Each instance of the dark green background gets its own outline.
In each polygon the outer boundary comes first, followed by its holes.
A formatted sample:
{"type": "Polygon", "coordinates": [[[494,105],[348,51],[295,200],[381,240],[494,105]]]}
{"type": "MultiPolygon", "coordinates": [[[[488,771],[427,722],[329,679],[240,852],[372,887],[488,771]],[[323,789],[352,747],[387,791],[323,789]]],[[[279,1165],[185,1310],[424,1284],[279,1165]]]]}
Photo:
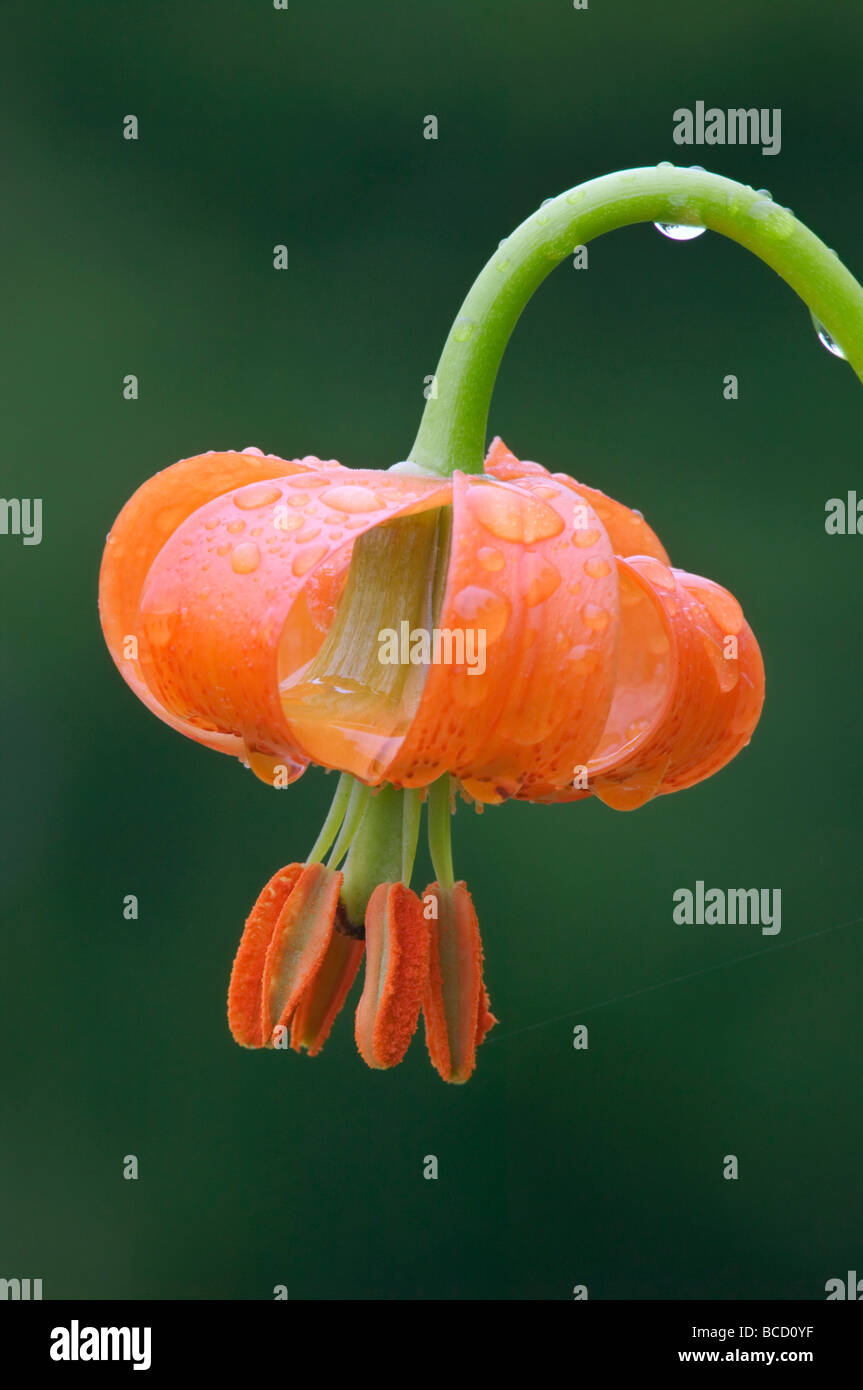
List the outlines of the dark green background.
{"type": "Polygon", "coordinates": [[[242,446],[385,468],[408,450],[443,338],[469,284],[498,241],[545,197],[607,170],[673,158],[672,110],[696,104],[782,108],[782,153],[694,148],[682,158],[771,190],[863,274],[860,63],[863,16],[847,3],[592,3],[579,14],[564,0],[361,3],[159,3],[6,4],[3,9],[2,494],[44,498],[42,546],[0,537],[3,604],[3,1119],[0,1152],[0,1276],[42,1277],[46,1296],[269,1299],[280,1282],[298,1299],[565,1299],[583,1282],[593,1298],[823,1298],[825,1280],[862,1266],[859,993],[860,539],[825,536],[824,501],[858,485],[863,391],[850,369],[818,347],[805,307],[764,265],[716,235],[678,246],[641,226],[593,244],[587,273],[561,266],[526,311],[503,366],[490,422],[517,453],[570,472],[645,511],[679,565],[718,579],[740,598],[764,649],[769,699],[750,749],[714,780],[625,816],[592,802],[559,809],[517,805],[456,818],[457,871],[468,877],[482,921],[492,1002],[500,1021],[467,1088],[447,1088],[431,1069],[420,1037],[398,1070],[373,1074],[357,1057],[347,1012],[319,1059],[238,1050],[226,1030],[223,994],[244,917],[267,876],[308,849],[333,784],[314,769],[289,792],[269,792],[235,762],[174,735],[133,699],[110,663],[97,625],[96,580],[103,539],[122,503],[145,478],[183,455],[242,446]],[[671,892],[702,878],[710,885],[782,888],[783,933],[673,925],[671,892]],[[272,247],[289,245],[290,271],[273,272],[272,247]],[[125,113],[140,118],[138,143],[120,138],[125,113]],[[571,1047],[575,1023],[590,1024],[589,1051],[571,1047]],[[739,376],[740,401],[723,401],[722,377],[739,376]],[[140,921],[122,919],[125,894],[140,896],[140,921]],[[122,378],[139,375],[140,400],[123,401],[122,378]],[[721,1177],[726,1153],[739,1156],[739,1181],[721,1177]],[[127,1153],[139,1156],[140,1180],[122,1180],[127,1153]],[[440,120],[437,143],[421,138],[426,113],[440,120]],[[422,1179],[423,1156],[434,1153],[441,1178],[422,1179]]]}

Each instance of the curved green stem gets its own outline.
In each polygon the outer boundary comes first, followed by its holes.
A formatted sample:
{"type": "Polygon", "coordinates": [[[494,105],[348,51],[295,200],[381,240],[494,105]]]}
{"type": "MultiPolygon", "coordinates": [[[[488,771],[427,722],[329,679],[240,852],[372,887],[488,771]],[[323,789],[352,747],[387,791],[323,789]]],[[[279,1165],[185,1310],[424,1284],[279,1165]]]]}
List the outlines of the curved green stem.
{"type": "Polygon", "coordinates": [[[336,869],[347,852],[357,832],[371,794],[369,788],[362,783],[351,778],[353,785],[347,810],[336,842],[328,861],[328,867],[336,869]]]}
{"type": "Polygon", "coordinates": [[[421,792],[417,789],[407,789],[403,793],[402,850],[402,864],[401,881],[406,887],[410,886],[418,843],[422,811],[422,801],[421,792]]]}
{"type": "Polygon", "coordinates": [[[321,862],[326,854],[344,820],[351,794],[353,779],[348,773],[342,773],[329,811],[316,841],[306,861],[307,864],[321,862]]]}
{"type": "Polygon", "coordinates": [[[662,165],[628,170],[593,179],[554,198],[531,215],[503,242],[474,282],[451,329],[436,371],[437,397],[428,399],[409,461],[423,470],[448,477],[456,468],[469,473],[482,473],[489,405],[500,361],[510,336],[529,299],[554,266],[598,235],[635,223],[658,222],[705,226],[738,242],[774,269],[807,304],[842,350],[858,376],[863,380],[863,290],[838,257],[787,209],[738,182],[701,170],[662,165]]]}

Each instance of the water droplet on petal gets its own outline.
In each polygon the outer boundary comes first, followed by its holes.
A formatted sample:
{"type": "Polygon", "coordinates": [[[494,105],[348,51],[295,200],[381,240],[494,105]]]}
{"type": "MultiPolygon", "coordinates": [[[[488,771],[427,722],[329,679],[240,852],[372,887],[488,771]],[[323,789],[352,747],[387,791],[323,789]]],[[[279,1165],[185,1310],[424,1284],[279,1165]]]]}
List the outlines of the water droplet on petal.
{"type": "Polygon", "coordinates": [[[322,544],[307,548],[294,558],[292,569],[295,576],[301,577],[309,571],[327,552],[327,546],[322,544]]]}
{"type": "Polygon", "coordinates": [[[221,556],[225,556],[229,553],[231,548],[229,544],[220,544],[216,549],[217,555],[221,556]]]}
{"type": "Polygon", "coordinates": [[[276,502],[281,498],[281,489],[268,483],[261,483],[251,485],[235,493],[233,499],[235,506],[242,510],[251,510],[261,508],[276,502]]]}
{"type": "Polygon", "coordinates": [[[669,592],[675,589],[675,579],[670,569],[662,562],[652,557],[639,560],[637,567],[640,573],[655,587],[669,592]]]}
{"type": "Polygon", "coordinates": [[[594,557],[587,560],[584,567],[586,573],[589,577],[597,579],[606,577],[611,571],[611,567],[604,558],[594,557]]]}
{"type": "Polygon", "coordinates": [[[764,188],[756,190],[759,197],[767,199],[772,201],[772,194],[770,190],[764,188]]]}
{"type": "Polygon", "coordinates": [[[245,446],[240,452],[257,456],[262,457],[264,456],[262,450],[256,446],[245,446]]]}
{"type": "Polygon", "coordinates": [[[304,488],[316,488],[330,485],[332,480],[329,478],[321,476],[313,471],[306,473],[297,473],[287,478],[287,483],[289,487],[304,488]]]}
{"type": "Polygon", "coordinates": [[[610,613],[605,609],[593,604],[585,604],[582,613],[586,625],[593,631],[602,631],[607,627],[610,620],[610,613]]]}
{"type": "Polygon", "coordinates": [[[245,528],[246,522],[240,519],[238,519],[227,524],[226,530],[230,533],[237,533],[242,532],[245,528]]]}
{"type": "Polygon", "coordinates": [[[524,594],[525,603],[530,607],[536,606],[546,600],[559,586],[561,579],[559,571],[540,556],[530,555],[526,559],[525,568],[527,584],[524,594]]]}
{"type": "Polygon", "coordinates": [[[744,617],[741,607],[735,598],[729,592],[706,585],[686,585],[687,590],[702,604],[724,635],[738,635],[743,627],[744,617]]]}
{"type": "Polygon", "coordinates": [[[572,190],[566,194],[566,202],[569,204],[574,204],[584,199],[586,195],[586,191],[583,187],[579,187],[572,190]]]}
{"type": "Polygon", "coordinates": [[[529,544],[558,535],[564,528],[563,520],[556,511],[545,503],[514,489],[488,483],[475,485],[469,490],[470,504],[478,520],[491,534],[502,540],[529,544]]]}
{"type": "Polygon", "coordinates": [[[379,510],[382,504],[378,495],[368,488],[354,485],[347,485],[333,488],[323,494],[321,500],[335,510],[344,513],[355,514],[379,510]]]}
{"type": "Polygon", "coordinates": [[[674,166],[672,162],[666,160],[658,162],[657,168],[673,168],[674,166]]]}
{"type": "Polygon", "coordinates": [[[492,547],[481,547],[477,553],[477,557],[481,565],[486,569],[490,571],[498,571],[503,568],[505,562],[504,557],[500,551],[492,547]]]}
{"type": "Polygon", "coordinates": [[[579,548],[591,548],[600,540],[600,532],[595,528],[587,528],[574,530],[572,539],[575,546],[579,548]]]}
{"type": "Polygon", "coordinates": [[[210,531],[216,529],[220,524],[220,518],[216,517],[214,518],[210,518],[205,521],[205,528],[210,531]]]}
{"type": "Polygon", "coordinates": [[[453,600],[453,608],[456,614],[472,627],[485,630],[487,644],[491,645],[503,632],[509,620],[510,614],[510,604],[506,598],[492,591],[476,586],[467,586],[456,594],[453,600]]]}
{"type": "Polygon", "coordinates": [[[728,693],[736,687],[739,679],[739,661],[735,658],[726,658],[721,647],[712,635],[702,631],[700,635],[703,648],[713,668],[720,690],[724,693],[728,693]]]}
{"type": "Polygon", "coordinates": [[[844,351],[812,311],[810,311],[811,320],[819,341],[831,354],[843,360],[848,360],[844,351]]]}
{"type": "Polygon", "coordinates": [[[668,238],[677,241],[688,241],[696,238],[703,234],[707,229],[703,226],[656,222],[653,226],[662,234],[668,238]]]}
{"type": "Polygon", "coordinates": [[[233,548],[230,559],[231,565],[235,573],[242,574],[249,574],[258,568],[261,559],[259,547],[255,542],[248,541],[240,543],[233,548]]]}

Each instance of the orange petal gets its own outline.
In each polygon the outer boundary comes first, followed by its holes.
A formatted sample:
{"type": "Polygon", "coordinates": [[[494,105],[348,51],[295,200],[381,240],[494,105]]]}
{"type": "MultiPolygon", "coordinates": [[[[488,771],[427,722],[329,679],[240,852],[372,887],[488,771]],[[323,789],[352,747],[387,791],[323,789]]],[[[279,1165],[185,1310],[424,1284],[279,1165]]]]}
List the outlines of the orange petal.
{"type": "Polygon", "coordinates": [[[298,1051],[303,1047],[307,1048],[310,1056],[316,1055],[322,1048],[357,974],[364,950],[364,941],[335,930],[314,981],[297,1006],[293,1018],[291,1030],[291,1047],[298,1051]]]}
{"type": "Polygon", "coordinates": [[[474,629],[477,642],[484,633],[485,665],[431,665],[418,712],[386,777],[398,785],[422,786],[448,770],[469,784],[476,799],[495,802],[574,762],[586,762],[601,733],[611,701],[617,645],[617,574],[609,541],[591,508],[549,475],[509,483],[458,473],[454,475],[451,555],[438,625],[443,631],[474,629]]]}
{"type": "Polygon", "coordinates": [[[269,499],[249,511],[245,492],[227,492],[204,504],[176,528],[150,567],[140,598],[141,662],[149,685],[165,707],[182,719],[208,722],[242,738],[246,747],[288,762],[299,757],[357,772],[342,756],[344,739],[324,720],[303,719],[303,701],[292,701],[297,727],[286,717],[279,686],[301,671],[318,651],[330,626],[346,578],[355,537],[390,519],[443,506],[451,496],[450,483],[384,472],[349,470],[327,463],[303,475],[271,478],[269,499]]]}
{"type": "Polygon", "coordinates": [[[546,469],[536,463],[517,459],[507,448],[500,438],[496,436],[489,449],[485,462],[486,472],[506,480],[515,480],[528,474],[550,476],[579,494],[592,507],[608,534],[614,553],[623,557],[641,554],[651,556],[668,564],[668,555],[658,538],[641,514],[601,492],[559,472],[549,475],[546,469]]]}
{"type": "Polygon", "coordinates": [[[497,1020],[489,1011],[489,1003],[482,976],[482,949],[477,917],[465,882],[457,882],[449,893],[433,882],[426,890],[425,897],[432,896],[438,904],[438,918],[433,926],[430,966],[423,1005],[427,1046],[433,1065],[445,1081],[460,1083],[467,1081],[474,1069],[476,1048],[497,1020]]]}
{"type": "Polygon", "coordinates": [[[429,928],[419,898],[401,883],[378,885],[370,896],[365,918],[367,957],[364,988],[356,1013],[356,1042],[363,1059],[372,1068],[388,1068],[401,1062],[416,1029],[428,973],[429,953],[429,928]]]}
{"type": "Polygon", "coordinates": [[[217,750],[243,756],[243,745],[233,734],[220,732],[211,720],[194,722],[167,709],[162,699],[150,688],[141,665],[143,639],[139,619],[139,602],[146,578],[155,558],[180,524],[201,506],[222,493],[277,476],[309,471],[319,460],[287,460],[231,451],[194,456],[179,462],[153,476],[136,491],[120,512],[107,539],[100,570],[99,593],[100,617],[106,642],[120,673],[140,700],[163,721],[191,738],[217,750]],[[139,653],[134,655],[127,641],[131,636],[138,643],[139,653]]]}
{"type": "Polygon", "coordinates": [[[621,593],[636,596],[632,621],[624,632],[620,683],[603,743],[589,766],[590,782],[599,797],[620,809],[630,809],[655,795],[689,787],[725,766],[748,741],[760,715],[764,696],[764,671],[759,647],[734,597],[711,581],[668,568],[646,557],[621,561],[621,593]]]}
{"type": "Polygon", "coordinates": [[[230,1030],[235,1040],[242,1046],[261,1048],[264,1044],[261,1016],[261,987],[266,956],[280,914],[303,870],[303,864],[291,864],[277,872],[262,890],[247,920],[233,965],[228,996],[228,1018],[230,1030]]]}
{"type": "Polygon", "coordinates": [[[280,913],[266,953],[261,986],[261,1034],[265,1046],[271,1045],[274,1028],[288,1025],[305,991],[310,987],[323,963],[333,934],[333,927],[342,881],[341,874],[319,863],[304,866],[280,913]]]}

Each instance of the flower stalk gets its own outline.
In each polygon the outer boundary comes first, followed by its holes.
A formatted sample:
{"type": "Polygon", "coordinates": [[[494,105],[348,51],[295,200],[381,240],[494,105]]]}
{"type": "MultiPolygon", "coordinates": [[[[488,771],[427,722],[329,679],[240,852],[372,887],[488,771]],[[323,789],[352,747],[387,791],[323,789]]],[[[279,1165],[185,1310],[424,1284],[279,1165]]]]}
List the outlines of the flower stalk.
{"type": "Polygon", "coordinates": [[[436,370],[437,396],[429,398],[408,460],[432,475],[449,476],[455,469],[468,473],[482,473],[489,408],[495,380],[509,337],[531,296],[554,267],[582,245],[607,232],[639,222],[701,225],[730,238],[763,260],[793,288],[841,348],[858,377],[863,378],[863,289],[834,253],[789,211],[750,187],[703,170],[662,165],[616,172],[586,182],[541,205],[502,243],[475,280],[453,324],[436,370]]]}

